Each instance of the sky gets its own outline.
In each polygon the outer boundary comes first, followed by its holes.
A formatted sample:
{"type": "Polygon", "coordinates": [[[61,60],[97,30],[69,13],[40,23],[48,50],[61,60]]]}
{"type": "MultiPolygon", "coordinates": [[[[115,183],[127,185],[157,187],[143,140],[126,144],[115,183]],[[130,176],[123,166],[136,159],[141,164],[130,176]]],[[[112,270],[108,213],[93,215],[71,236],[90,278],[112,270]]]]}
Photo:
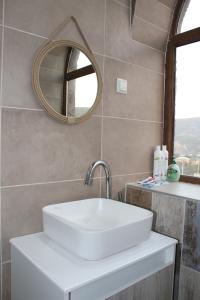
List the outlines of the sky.
{"type": "MultiPolygon", "coordinates": [[[[189,118],[200,117],[200,42],[195,43],[177,48],[177,55],[176,88],[176,119],[185,118],[189,118]]],[[[200,26],[200,0],[191,0],[190,4],[184,17],[180,32],[184,32],[200,26]]]]}

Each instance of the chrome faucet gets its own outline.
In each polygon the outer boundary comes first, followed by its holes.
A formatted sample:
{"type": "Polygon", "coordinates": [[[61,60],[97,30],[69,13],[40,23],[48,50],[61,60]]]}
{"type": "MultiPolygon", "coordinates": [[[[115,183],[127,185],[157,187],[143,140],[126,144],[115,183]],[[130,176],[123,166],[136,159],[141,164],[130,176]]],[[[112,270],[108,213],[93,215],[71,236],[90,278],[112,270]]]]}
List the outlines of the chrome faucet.
{"type": "Polygon", "coordinates": [[[102,166],[105,172],[106,178],[106,198],[111,199],[112,195],[112,191],[111,193],[112,188],[111,171],[109,166],[108,163],[102,160],[98,160],[98,161],[93,162],[88,169],[85,177],[84,184],[87,185],[91,185],[93,180],[93,175],[94,171],[98,166],[102,166]]]}

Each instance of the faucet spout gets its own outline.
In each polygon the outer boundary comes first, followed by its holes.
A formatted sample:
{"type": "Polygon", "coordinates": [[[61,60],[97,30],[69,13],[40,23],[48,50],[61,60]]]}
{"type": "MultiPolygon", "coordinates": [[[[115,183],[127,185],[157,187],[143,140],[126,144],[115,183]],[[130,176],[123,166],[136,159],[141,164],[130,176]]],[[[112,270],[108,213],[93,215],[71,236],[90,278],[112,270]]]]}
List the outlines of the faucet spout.
{"type": "Polygon", "coordinates": [[[112,186],[111,171],[109,166],[108,163],[102,160],[98,160],[98,161],[93,162],[89,167],[86,173],[85,179],[84,182],[85,185],[91,185],[93,181],[93,175],[95,170],[98,166],[102,166],[105,172],[106,182],[106,198],[111,199],[112,195],[111,189],[112,191],[112,186]]]}

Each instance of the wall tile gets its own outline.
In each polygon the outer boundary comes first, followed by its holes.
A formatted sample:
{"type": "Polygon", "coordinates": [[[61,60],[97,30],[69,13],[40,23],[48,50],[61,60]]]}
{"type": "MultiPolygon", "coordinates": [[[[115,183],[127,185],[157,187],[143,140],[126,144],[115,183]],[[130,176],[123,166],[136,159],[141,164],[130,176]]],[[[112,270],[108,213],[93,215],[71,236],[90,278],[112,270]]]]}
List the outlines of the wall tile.
{"type": "Polygon", "coordinates": [[[126,195],[127,199],[127,203],[141,207],[147,209],[151,210],[152,206],[152,192],[142,190],[138,189],[127,188],[127,192],[126,195]]]}
{"type": "Polygon", "coordinates": [[[150,46],[154,48],[164,52],[165,50],[168,36],[168,32],[163,30],[160,30],[160,28],[154,26],[142,19],[135,16],[133,22],[132,36],[134,40],[135,40],[150,46]]]}
{"type": "Polygon", "coordinates": [[[83,178],[87,169],[92,162],[100,158],[101,124],[101,118],[93,117],[89,120],[78,125],[68,126],[57,122],[47,116],[45,112],[9,109],[3,109],[2,120],[2,185],[14,185],[38,182],[55,181],[77,179],[83,178]]]}
{"type": "MultiPolygon", "coordinates": [[[[33,1],[19,0],[11,1],[13,0],[7,0],[5,4],[5,24],[16,28],[47,37],[67,16],[75,16],[80,24],[81,28],[86,36],[92,49],[102,54],[104,47],[104,20],[105,0],[64,0],[57,0],[55,5],[55,0],[42,0],[44,1],[37,0],[33,1]]],[[[80,41],[79,33],[72,23],[67,29],[64,34],[65,39],[77,41],[80,41]]]]}
{"type": "MultiPolygon", "coordinates": [[[[31,71],[32,67],[33,59],[38,48],[42,46],[44,39],[39,38],[28,34],[13,30],[5,29],[4,57],[4,63],[3,86],[3,105],[6,106],[16,107],[29,108],[43,109],[40,104],[33,90],[32,85],[31,71]]],[[[101,74],[103,74],[103,57],[99,55],[95,55],[100,68],[101,74]]],[[[101,102],[95,113],[101,114],[101,102]]]]}
{"type": "Polygon", "coordinates": [[[182,266],[181,269],[179,295],[179,300],[199,300],[200,298],[200,284],[199,286],[200,278],[200,273],[193,270],[189,268],[182,266]]]}
{"type": "Polygon", "coordinates": [[[160,144],[162,127],[160,125],[152,123],[140,122],[130,120],[110,118],[104,118],[103,125],[103,140],[102,144],[103,152],[103,158],[110,163],[113,176],[114,175],[139,173],[147,172],[151,172],[152,166],[151,160],[152,156],[152,152],[155,145],[160,144]]]}
{"type": "MultiPolygon", "coordinates": [[[[128,7],[130,7],[130,0],[113,0],[124,5],[128,7]]],[[[107,0],[110,1],[114,1],[112,0],[107,0]]]]}
{"type": "Polygon", "coordinates": [[[7,264],[2,264],[2,300],[11,300],[11,277],[10,279],[11,273],[10,275],[11,271],[11,267],[10,263],[5,263],[7,264]]]}
{"type": "MultiPolygon", "coordinates": [[[[2,70],[2,35],[3,33],[1,25],[0,27],[0,84],[1,82],[1,78],[2,72],[1,74],[2,70]]],[[[2,105],[2,97],[0,96],[0,105],[2,105]]],[[[0,94],[1,96],[1,84],[0,86],[0,94]]]]}
{"type": "Polygon", "coordinates": [[[171,23],[172,11],[167,7],[158,1],[154,0],[148,0],[148,5],[146,0],[136,0],[136,5],[135,14],[140,17],[147,21],[148,21],[159,27],[164,29],[168,32],[170,24],[171,23]]]}
{"type": "Polygon", "coordinates": [[[129,21],[129,9],[120,5],[116,2],[110,1],[107,8],[106,30],[105,45],[105,50],[107,55],[110,56],[149,68],[156,71],[163,73],[164,61],[164,55],[160,52],[137,42],[132,39],[129,21]]]}
{"type": "MultiPolygon", "coordinates": [[[[137,174],[112,177],[112,199],[119,200],[119,196],[122,196],[124,201],[125,201],[125,186],[127,182],[133,182],[145,177],[148,174],[144,174],[140,173],[142,174],[137,174]],[[119,192],[120,194],[120,195],[118,194],[119,192]]],[[[101,195],[102,197],[106,197],[106,189],[105,178],[102,178],[101,181],[101,195]]],[[[102,176],[104,175],[102,172],[102,176]]]]}
{"type": "Polygon", "coordinates": [[[180,199],[176,197],[166,195],[158,193],[153,193],[152,208],[153,212],[154,210],[156,220],[155,221],[155,231],[177,239],[182,243],[183,239],[183,233],[185,205],[185,201],[184,199],[180,199]]]}
{"type": "Polygon", "coordinates": [[[0,24],[4,23],[3,22],[3,0],[0,0],[0,24]]]}
{"type": "MultiPolygon", "coordinates": [[[[95,58],[97,63],[99,67],[102,80],[102,82],[105,82],[104,81],[104,56],[99,55],[95,54],[95,58]]],[[[104,83],[103,83],[102,90],[102,96],[98,105],[94,111],[93,114],[102,116],[102,106],[104,94],[104,83]]]]}
{"type": "Polygon", "coordinates": [[[195,269],[199,271],[200,271],[200,217],[199,219],[200,213],[200,205],[199,201],[191,200],[187,200],[186,202],[185,219],[184,232],[183,249],[182,260],[183,264],[187,266],[195,269]]]}
{"type": "Polygon", "coordinates": [[[43,39],[20,32],[13,30],[5,29],[4,50],[4,56],[3,79],[3,105],[8,106],[28,108],[33,108],[42,109],[32,89],[31,74],[33,59],[35,52],[41,45],[45,41],[43,39]]]}
{"type": "MultiPolygon", "coordinates": [[[[1,25],[0,27],[0,84],[1,82],[1,78],[2,64],[2,37],[3,33],[1,25]]],[[[0,105],[2,105],[1,89],[1,83],[0,86],[0,105]]]]}
{"type": "Polygon", "coordinates": [[[120,53],[122,58],[127,58],[126,53],[127,49],[125,49],[124,41],[126,41],[128,44],[130,39],[129,20],[129,9],[124,7],[123,7],[116,2],[112,0],[110,0],[107,4],[106,28],[106,39],[105,44],[106,50],[106,54],[113,56],[120,57],[120,53]]]}
{"type": "Polygon", "coordinates": [[[9,239],[14,237],[28,234],[42,231],[42,208],[47,205],[51,204],[64,202],[83,199],[87,198],[98,197],[100,192],[100,180],[94,179],[92,186],[85,186],[82,181],[76,181],[47,184],[35,185],[7,188],[2,189],[2,233],[3,255],[3,261],[6,261],[10,259],[10,254],[9,239]]]}
{"type": "Polygon", "coordinates": [[[145,120],[156,121],[162,121],[163,102],[164,80],[163,76],[135,65],[128,64],[109,58],[105,58],[105,68],[104,91],[104,102],[103,111],[104,115],[111,116],[133,118],[145,120]],[[127,95],[123,95],[116,92],[116,82],[117,78],[125,78],[128,82],[128,91],[127,95]]]}
{"type": "Polygon", "coordinates": [[[175,0],[158,0],[165,5],[170,8],[174,8],[176,4],[177,1],[175,0]]]}

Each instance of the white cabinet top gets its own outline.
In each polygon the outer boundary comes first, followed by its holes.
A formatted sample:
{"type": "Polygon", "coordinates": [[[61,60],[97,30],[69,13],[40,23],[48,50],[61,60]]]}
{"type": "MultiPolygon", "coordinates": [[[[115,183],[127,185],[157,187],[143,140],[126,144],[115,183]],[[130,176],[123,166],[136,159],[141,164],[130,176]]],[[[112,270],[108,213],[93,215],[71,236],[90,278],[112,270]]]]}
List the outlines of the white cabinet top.
{"type": "Polygon", "coordinates": [[[66,293],[71,292],[106,276],[128,267],[163,250],[175,245],[177,242],[176,240],[153,232],[151,232],[150,238],[146,241],[139,245],[122,252],[99,261],[88,261],[75,256],[59,246],[51,240],[43,233],[39,233],[31,235],[15,238],[11,240],[12,250],[18,251],[26,258],[47,277],[66,293]]]}

